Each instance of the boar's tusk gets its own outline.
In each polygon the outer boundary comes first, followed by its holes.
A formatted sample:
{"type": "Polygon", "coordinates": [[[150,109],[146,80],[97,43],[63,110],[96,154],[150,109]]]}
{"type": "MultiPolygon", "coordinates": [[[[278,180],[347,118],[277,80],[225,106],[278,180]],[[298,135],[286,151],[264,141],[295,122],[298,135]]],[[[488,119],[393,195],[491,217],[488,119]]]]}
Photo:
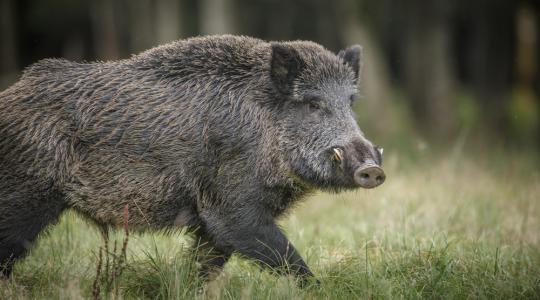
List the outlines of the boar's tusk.
{"type": "Polygon", "coordinates": [[[384,148],[378,148],[380,154],[382,157],[384,150],[384,148]]]}
{"type": "Polygon", "coordinates": [[[333,148],[334,153],[334,157],[333,155],[335,161],[341,162],[342,158],[342,150],[337,148],[333,148]]]}

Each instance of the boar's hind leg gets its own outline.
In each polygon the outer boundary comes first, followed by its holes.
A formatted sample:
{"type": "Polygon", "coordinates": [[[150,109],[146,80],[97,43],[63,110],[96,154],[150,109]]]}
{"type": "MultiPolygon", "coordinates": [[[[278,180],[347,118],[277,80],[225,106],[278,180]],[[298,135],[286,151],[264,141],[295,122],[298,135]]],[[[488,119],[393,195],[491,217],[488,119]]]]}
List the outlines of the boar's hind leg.
{"type": "Polygon", "coordinates": [[[281,273],[292,274],[297,276],[300,280],[301,285],[305,284],[313,274],[289,240],[278,227],[271,216],[265,216],[251,217],[230,215],[224,216],[224,214],[217,215],[210,212],[203,212],[202,215],[207,228],[212,228],[207,232],[211,234],[217,247],[224,249],[230,248],[239,253],[250,258],[254,259],[262,265],[268,267],[281,273]]]}
{"type": "Polygon", "coordinates": [[[11,273],[15,260],[24,256],[38,235],[47,225],[56,221],[64,208],[63,201],[59,194],[45,189],[39,189],[35,182],[0,174],[0,277],[9,277],[11,273]]]}
{"type": "Polygon", "coordinates": [[[218,276],[226,262],[227,262],[232,254],[228,251],[224,251],[217,249],[217,247],[208,235],[200,229],[196,233],[196,240],[194,244],[194,247],[196,251],[197,259],[200,265],[199,276],[206,281],[210,281],[214,279],[218,276]]]}

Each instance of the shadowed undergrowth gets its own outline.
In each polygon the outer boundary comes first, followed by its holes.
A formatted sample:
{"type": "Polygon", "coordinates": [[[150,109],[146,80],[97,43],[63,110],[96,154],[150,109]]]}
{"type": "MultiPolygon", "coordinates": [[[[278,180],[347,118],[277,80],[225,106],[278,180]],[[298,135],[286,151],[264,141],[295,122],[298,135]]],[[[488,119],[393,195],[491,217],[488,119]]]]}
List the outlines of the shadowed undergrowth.
{"type": "MultiPolygon", "coordinates": [[[[191,239],[183,233],[130,235],[126,266],[116,283],[119,291],[118,298],[179,299],[191,298],[250,299],[282,299],[297,298],[320,299],[383,298],[435,298],[538,299],[540,294],[540,176],[537,166],[521,157],[505,158],[445,158],[411,166],[391,154],[386,159],[387,183],[373,191],[358,191],[334,195],[320,193],[308,199],[280,223],[321,281],[321,285],[299,290],[292,278],[275,276],[240,258],[234,257],[216,281],[206,286],[198,280],[194,255],[189,249],[191,239]]],[[[91,298],[101,238],[98,231],[70,212],[44,236],[26,259],[17,264],[12,280],[0,282],[0,299],[52,298],[91,298]]],[[[117,240],[120,245],[125,233],[120,231],[111,235],[111,241],[117,240]]],[[[104,298],[116,298],[112,291],[104,298]]]]}

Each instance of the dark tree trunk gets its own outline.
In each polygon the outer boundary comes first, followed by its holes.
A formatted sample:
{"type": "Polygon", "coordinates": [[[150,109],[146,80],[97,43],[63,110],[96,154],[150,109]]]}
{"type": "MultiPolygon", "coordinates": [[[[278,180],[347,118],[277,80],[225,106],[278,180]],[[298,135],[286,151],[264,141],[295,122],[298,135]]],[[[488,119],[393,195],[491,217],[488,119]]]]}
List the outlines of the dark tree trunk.
{"type": "Polygon", "coordinates": [[[234,17],[237,23],[240,33],[271,40],[285,40],[298,39],[311,40],[319,43],[331,50],[337,51],[344,46],[339,25],[341,22],[338,5],[334,2],[330,1],[317,0],[311,1],[307,0],[295,1],[279,0],[271,1],[234,0],[234,17]]]}
{"type": "Polygon", "coordinates": [[[0,35],[1,39],[0,44],[0,89],[8,85],[12,80],[17,70],[17,48],[15,35],[16,29],[14,0],[0,0],[0,35]]]}
{"type": "Polygon", "coordinates": [[[201,0],[199,6],[199,26],[201,34],[221,34],[234,33],[234,29],[232,24],[231,15],[232,9],[231,5],[234,5],[228,0],[201,0]]]}
{"type": "Polygon", "coordinates": [[[157,0],[156,3],[155,19],[156,23],[156,39],[158,44],[166,43],[180,38],[182,30],[181,25],[180,6],[180,2],[177,0],[157,0]]]}
{"type": "Polygon", "coordinates": [[[95,53],[98,59],[103,60],[113,60],[120,57],[120,51],[118,43],[119,40],[116,19],[114,1],[102,0],[95,0],[91,2],[90,11],[93,33],[93,37],[95,53]]]}
{"type": "Polygon", "coordinates": [[[480,103],[480,107],[488,128],[501,132],[507,131],[505,117],[513,70],[513,50],[515,26],[514,15],[515,10],[513,1],[489,1],[485,0],[472,2],[468,1],[462,5],[472,14],[469,16],[471,37],[468,41],[466,64],[470,78],[470,83],[473,90],[480,103]]]}
{"type": "Polygon", "coordinates": [[[139,52],[150,48],[155,45],[155,29],[154,27],[155,23],[153,19],[154,13],[154,6],[152,1],[148,0],[132,0],[126,2],[129,9],[129,30],[130,52],[139,52]]]}
{"type": "Polygon", "coordinates": [[[404,68],[403,77],[406,91],[410,98],[418,127],[432,137],[447,137],[455,128],[455,105],[451,102],[455,98],[454,89],[454,72],[451,59],[451,44],[449,22],[449,18],[451,10],[450,4],[442,1],[413,1],[406,4],[402,11],[405,17],[403,32],[402,48],[404,61],[402,67],[404,68]]]}

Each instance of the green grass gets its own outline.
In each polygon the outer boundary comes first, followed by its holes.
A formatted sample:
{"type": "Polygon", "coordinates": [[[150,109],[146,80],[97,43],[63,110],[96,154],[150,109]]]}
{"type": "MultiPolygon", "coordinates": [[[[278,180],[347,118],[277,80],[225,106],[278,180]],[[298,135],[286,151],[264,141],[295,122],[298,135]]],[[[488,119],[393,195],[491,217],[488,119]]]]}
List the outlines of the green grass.
{"type": "MultiPolygon", "coordinates": [[[[196,277],[196,267],[189,251],[190,239],[183,233],[130,235],[127,268],[115,283],[121,298],[155,298],[286,299],[431,298],[540,299],[540,175],[537,164],[519,155],[503,153],[487,157],[465,157],[453,154],[421,162],[402,159],[391,152],[386,161],[387,182],[379,189],[338,194],[318,194],[301,203],[281,224],[321,281],[321,285],[299,290],[291,278],[275,276],[240,258],[234,257],[217,280],[204,289],[196,277]]],[[[91,297],[99,247],[102,243],[98,231],[73,214],[66,214],[60,223],[42,238],[26,259],[17,264],[12,280],[0,282],[0,299],[54,298],[73,299],[91,297]]],[[[120,231],[114,237],[120,244],[124,235],[120,231]]],[[[115,297],[112,291],[104,297],[115,297]]]]}

